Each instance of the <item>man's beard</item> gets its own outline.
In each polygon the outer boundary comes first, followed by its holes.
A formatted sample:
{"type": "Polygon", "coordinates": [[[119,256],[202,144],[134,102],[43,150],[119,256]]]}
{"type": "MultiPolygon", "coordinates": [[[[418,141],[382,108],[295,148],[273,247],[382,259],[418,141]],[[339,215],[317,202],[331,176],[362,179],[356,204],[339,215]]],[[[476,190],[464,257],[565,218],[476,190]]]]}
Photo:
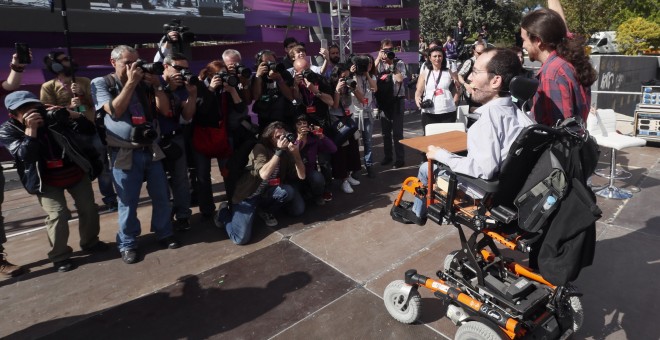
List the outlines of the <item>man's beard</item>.
{"type": "Polygon", "coordinates": [[[340,61],[340,57],[331,57],[330,60],[333,64],[338,64],[340,61]]]}

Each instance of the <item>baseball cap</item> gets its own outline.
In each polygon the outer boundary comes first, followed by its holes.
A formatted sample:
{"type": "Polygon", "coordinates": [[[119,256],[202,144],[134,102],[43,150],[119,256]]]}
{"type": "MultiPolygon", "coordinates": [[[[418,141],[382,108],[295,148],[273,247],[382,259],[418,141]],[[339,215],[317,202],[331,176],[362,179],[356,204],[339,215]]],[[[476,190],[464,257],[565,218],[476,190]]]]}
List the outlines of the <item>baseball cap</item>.
{"type": "Polygon", "coordinates": [[[5,97],[5,105],[8,110],[15,110],[21,106],[28,103],[41,103],[38,97],[32,93],[28,91],[16,91],[9,94],[5,97]]]}

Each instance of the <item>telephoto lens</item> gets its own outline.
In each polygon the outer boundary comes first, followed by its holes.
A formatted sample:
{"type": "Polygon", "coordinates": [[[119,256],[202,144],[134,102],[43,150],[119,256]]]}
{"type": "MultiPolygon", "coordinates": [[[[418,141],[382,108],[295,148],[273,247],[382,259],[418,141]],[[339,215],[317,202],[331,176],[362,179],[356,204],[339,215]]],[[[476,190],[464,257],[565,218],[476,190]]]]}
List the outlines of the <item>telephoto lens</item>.
{"type": "Polygon", "coordinates": [[[190,85],[197,85],[199,82],[199,78],[189,70],[182,70],[181,73],[180,73],[184,80],[190,85]]]}
{"type": "Polygon", "coordinates": [[[162,63],[160,62],[148,63],[144,60],[143,59],[139,59],[135,62],[136,66],[140,67],[144,72],[156,75],[162,75],[164,71],[164,67],[162,63]]]}
{"type": "Polygon", "coordinates": [[[320,75],[310,70],[306,70],[302,72],[302,75],[308,82],[313,83],[318,83],[322,80],[321,79],[320,75]]]}
{"type": "Polygon", "coordinates": [[[237,87],[240,81],[239,80],[237,76],[230,74],[225,71],[217,72],[216,76],[220,77],[223,82],[233,87],[237,87]]]}
{"type": "Polygon", "coordinates": [[[249,78],[252,74],[252,70],[249,68],[245,66],[240,64],[236,64],[235,66],[236,72],[237,74],[242,76],[245,78],[249,78]]]}

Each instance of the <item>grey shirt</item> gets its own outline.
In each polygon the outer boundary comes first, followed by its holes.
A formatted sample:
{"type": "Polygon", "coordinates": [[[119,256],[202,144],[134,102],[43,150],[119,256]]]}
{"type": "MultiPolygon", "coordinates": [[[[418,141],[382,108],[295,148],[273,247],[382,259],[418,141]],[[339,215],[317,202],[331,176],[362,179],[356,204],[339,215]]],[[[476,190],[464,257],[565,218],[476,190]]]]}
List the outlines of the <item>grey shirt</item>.
{"type": "MultiPolygon", "coordinates": [[[[399,60],[395,66],[397,73],[403,74],[403,79],[404,81],[400,83],[394,82],[393,91],[393,96],[404,97],[406,94],[404,84],[406,77],[407,79],[406,67],[403,61],[399,60]]],[[[381,62],[378,64],[377,73],[381,73],[386,70],[389,66],[386,62],[381,62]]]]}

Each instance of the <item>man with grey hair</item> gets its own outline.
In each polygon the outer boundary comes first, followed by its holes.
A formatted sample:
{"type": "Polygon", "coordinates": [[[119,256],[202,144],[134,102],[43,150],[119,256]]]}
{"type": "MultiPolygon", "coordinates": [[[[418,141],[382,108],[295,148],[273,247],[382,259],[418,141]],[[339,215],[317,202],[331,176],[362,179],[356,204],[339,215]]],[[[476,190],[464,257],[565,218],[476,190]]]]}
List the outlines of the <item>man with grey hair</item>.
{"type": "Polygon", "coordinates": [[[249,76],[246,74],[241,74],[237,72],[238,66],[242,66],[241,63],[242,60],[240,52],[234,49],[226,49],[222,55],[222,59],[226,66],[229,73],[235,74],[239,77],[240,83],[238,89],[242,99],[245,103],[247,105],[251,104],[252,100],[252,95],[250,91],[249,86],[251,78],[251,72],[249,76]]]}
{"type": "Polygon", "coordinates": [[[137,238],[141,234],[140,222],[137,217],[137,211],[142,184],[146,179],[148,192],[152,202],[152,220],[150,225],[163,246],[172,249],[177,248],[181,245],[173,236],[170,214],[172,209],[169,200],[167,189],[167,181],[161,160],[165,157],[157,142],[159,133],[157,114],[171,112],[170,103],[156,74],[152,74],[138,62],[138,54],[136,50],[126,45],[120,45],[111,52],[110,62],[115,69],[115,73],[93,79],[91,85],[92,95],[97,113],[105,114],[103,121],[106,128],[106,140],[110,153],[113,179],[119,199],[117,244],[123,260],[127,265],[139,261],[137,238]]]}

